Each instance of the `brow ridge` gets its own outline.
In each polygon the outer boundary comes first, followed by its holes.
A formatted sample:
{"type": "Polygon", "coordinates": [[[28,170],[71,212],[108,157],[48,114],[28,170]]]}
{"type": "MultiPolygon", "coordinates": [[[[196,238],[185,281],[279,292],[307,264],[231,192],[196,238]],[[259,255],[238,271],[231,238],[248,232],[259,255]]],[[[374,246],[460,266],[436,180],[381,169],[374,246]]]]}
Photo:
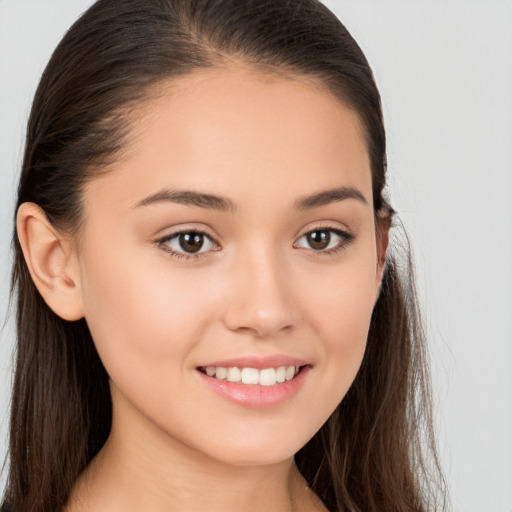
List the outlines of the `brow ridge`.
{"type": "Polygon", "coordinates": [[[165,202],[171,202],[191,206],[195,206],[208,209],[226,211],[230,210],[232,211],[236,209],[234,203],[227,198],[211,194],[199,192],[191,190],[178,190],[166,189],[151,195],[138,202],[135,207],[145,206],[165,202]]]}
{"type": "MultiPolygon", "coordinates": [[[[167,202],[171,202],[181,204],[188,206],[195,206],[203,208],[224,211],[235,211],[237,206],[229,199],[221,196],[189,190],[179,190],[165,189],[149,196],[138,202],[134,207],[138,207],[167,202]]],[[[300,198],[294,203],[295,208],[299,210],[308,210],[327,205],[328,204],[349,199],[355,199],[365,204],[368,204],[363,194],[357,188],[341,186],[337,188],[321,191],[312,195],[300,198]]]]}
{"type": "Polygon", "coordinates": [[[365,204],[368,204],[367,200],[361,192],[356,188],[343,186],[333,189],[326,190],[298,199],[295,203],[295,207],[300,210],[307,210],[323,206],[333,202],[337,202],[349,199],[355,199],[365,204]]]}

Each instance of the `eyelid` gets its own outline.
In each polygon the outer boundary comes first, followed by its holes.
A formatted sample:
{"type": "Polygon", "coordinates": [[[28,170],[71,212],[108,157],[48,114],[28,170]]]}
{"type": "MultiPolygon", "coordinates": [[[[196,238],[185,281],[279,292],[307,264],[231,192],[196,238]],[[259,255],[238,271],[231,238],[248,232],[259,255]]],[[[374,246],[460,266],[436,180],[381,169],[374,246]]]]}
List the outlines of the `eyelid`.
{"type": "Polygon", "coordinates": [[[301,234],[293,244],[294,248],[310,250],[308,251],[315,256],[320,256],[325,255],[336,254],[345,249],[353,242],[356,237],[356,235],[345,229],[343,229],[339,226],[334,226],[326,224],[321,224],[316,226],[315,226],[308,229],[301,234]],[[334,233],[336,236],[340,237],[341,241],[338,245],[329,249],[315,250],[317,249],[309,248],[297,247],[298,242],[303,238],[309,234],[316,231],[326,231],[334,233]]]}
{"type": "Polygon", "coordinates": [[[154,242],[161,250],[178,259],[196,259],[210,252],[216,251],[221,248],[220,244],[214,236],[204,230],[199,228],[190,227],[184,228],[182,227],[172,232],[158,238],[154,242]],[[184,251],[178,251],[172,248],[168,245],[166,245],[169,241],[178,237],[185,233],[193,233],[201,235],[208,239],[216,248],[204,251],[201,250],[195,253],[188,253],[184,251]]]}
{"type": "MultiPolygon", "coordinates": [[[[222,249],[221,245],[215,236],[203,229],[198,228],[192,227],[181,227],[169,233],[154,240],[154,242],[159,248],[173,257],[179,259],[196,259],[207,254],[222,249]],[[179,251],[172,249],[169,245],[165,245],[170,241],[184,233],[195,233],[203,236],[209,240],[216,248],[203,251],[201,250],[195,253],[188,253],[185,251],[179,251]]],[[[297,249],[305,249],[314,256],[326,256],[336,254],[345,249],[350,245],[355,238],[355,235],[349,231],[341,228],[339,225],[335,226],[326,224],[322,224],[309,228],[300,235],[293,244],[293,247],[297,249]],[[316,231],[327,231],[333,233],[340,238],[340,242],[334,247],[327,249],[319,249],[299,247],[297,245],[300,240],[309,234],[316,231]]]]}

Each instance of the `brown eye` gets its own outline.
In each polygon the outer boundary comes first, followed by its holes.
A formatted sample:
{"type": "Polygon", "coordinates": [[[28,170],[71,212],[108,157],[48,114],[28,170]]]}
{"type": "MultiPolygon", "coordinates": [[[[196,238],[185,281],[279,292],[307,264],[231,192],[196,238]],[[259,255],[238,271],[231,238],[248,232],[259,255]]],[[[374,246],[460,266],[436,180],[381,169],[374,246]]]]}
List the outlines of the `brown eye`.
{"type": "Polygon", "coordinates": [[[179,236],[179,244],[181,248],[186,252],[191,253],[195,253],[199,251],[203,247],[204,243],[204,235],[200,233],[194,232],[189,232],[185,233],[181,233],[179,236]]]}
{"type": "Polygon", "coordinates": [[[207,234],[199,231],[180,231],[157,241],[158,245],[165,251],[178,258],[181,257],[193,257],[201,255],[202,253],[219,250],[220,248],[216,242],[207,234]]]}
{"type": "Polygon", "coordinates": [[[308,249],[312,250],[319,253],[328,254],[333,254],[337,251],[346,247],[354,240],[355,236],[352,234],[339,229],[331,228],[324,228],[322,229],[317,229],[306,233],[295,242],[294,247],[308,249]]]}
{"type": "Polygon", "coordinates": [[[307,241],[309,245],[312,249],[318,250],[322,250],[327,248],[331,240],[331,236],[329,231],[325,230],[320,230],[318,231],[312,231],[306,235],[307,241]]]}

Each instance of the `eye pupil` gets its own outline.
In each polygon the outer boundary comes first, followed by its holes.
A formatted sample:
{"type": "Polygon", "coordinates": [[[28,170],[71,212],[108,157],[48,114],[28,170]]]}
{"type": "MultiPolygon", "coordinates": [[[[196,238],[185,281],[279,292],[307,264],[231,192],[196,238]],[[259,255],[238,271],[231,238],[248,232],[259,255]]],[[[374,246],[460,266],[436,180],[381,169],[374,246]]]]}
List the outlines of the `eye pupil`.
{"type": "Polygon", "coordinates": [[[185,252],[194,253],[199,251],[202,247],[204,243],[204,235],[198,233],[191,232],[187,233],[181,233],[179,236],[179,242],[180,246],[185,252]]]}
{"type": "Polygon", "coordinates": [[[330,240],[330,235],[329,231],[323,230],[325,231],[315,231],[308,233],[307,237],[308,243],[311,248],[318,250],[324,249],[329,246],[330,240]]]}

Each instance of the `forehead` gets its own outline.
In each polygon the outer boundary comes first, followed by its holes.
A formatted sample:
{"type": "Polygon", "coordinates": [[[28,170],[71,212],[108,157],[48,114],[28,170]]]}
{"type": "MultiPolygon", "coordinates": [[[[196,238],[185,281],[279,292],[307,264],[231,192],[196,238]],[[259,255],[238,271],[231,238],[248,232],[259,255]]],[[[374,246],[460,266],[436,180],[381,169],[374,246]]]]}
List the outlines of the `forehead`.
{"type": "Polygon", "coordinates": [[[143,196],[152,194],[165,187],[193,189],[228,196],[232,193],[242,200],[256,200],[260,203],[276,199],[275,192],[280,191],[281,201],[328,188],[347,186],[361,189],[371,204],[371,179],[369,159],[359,116],[318,82],[306,77],[269,74],[240,67],[202,70],[161,84],[152,98],[138,107],[131,117],[126,156],[101,177],[91,182],[89,190],[108,190],[110,183],[121,201],[134,204],[143,196]]]}

